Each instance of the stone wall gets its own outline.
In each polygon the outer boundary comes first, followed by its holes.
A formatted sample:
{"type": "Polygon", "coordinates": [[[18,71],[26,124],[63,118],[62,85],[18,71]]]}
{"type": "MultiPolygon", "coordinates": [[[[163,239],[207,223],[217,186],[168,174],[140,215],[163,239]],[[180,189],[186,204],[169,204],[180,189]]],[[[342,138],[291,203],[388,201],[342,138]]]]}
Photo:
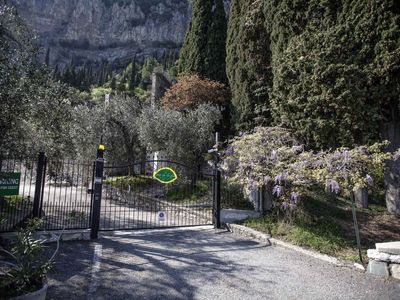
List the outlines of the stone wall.
{"type": "Polygon", "coordinates": [[[372,274],[387,277],[393,277],[400,280],[400,240],[399,242],[379,243],[376,244],[376,249],[369,249],[367,253],[368,254],[369,262],[367,271],[372,274]]]}

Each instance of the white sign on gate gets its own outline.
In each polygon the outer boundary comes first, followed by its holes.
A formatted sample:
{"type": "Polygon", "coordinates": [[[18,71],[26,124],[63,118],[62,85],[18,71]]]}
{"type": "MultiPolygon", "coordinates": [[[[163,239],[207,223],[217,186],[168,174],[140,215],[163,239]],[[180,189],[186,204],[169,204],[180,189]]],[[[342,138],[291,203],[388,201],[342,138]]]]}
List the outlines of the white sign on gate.
{"type": "Polygon", "coordinates": [[[165,222],[166,220],[166,213],[163,211],[159,211],[157,214],[157,222],[165,222]]]}

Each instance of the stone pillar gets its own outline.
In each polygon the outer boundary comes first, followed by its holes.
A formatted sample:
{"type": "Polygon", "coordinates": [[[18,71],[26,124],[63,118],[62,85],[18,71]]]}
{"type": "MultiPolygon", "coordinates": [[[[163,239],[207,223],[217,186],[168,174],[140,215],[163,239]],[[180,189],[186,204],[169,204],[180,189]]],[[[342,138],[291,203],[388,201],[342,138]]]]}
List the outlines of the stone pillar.
{"type": "Polygon", "coordinates": [[[271,210],[273,205],[273,201],[272,186],[270,183],[269,185],[265,186],[262,188],[263,194],[262,200],[263,202],[263,206],[262,204],[263,209],[263,213],[264,213],[271,210]]]}
{"type": "Polygon", "coordinates": [[[386,191],[386,203],[388,211],[392,213],[400,215],[400,159],[394,161],[390,161],[386,164],[388,168],[385,175],[386,191]]]}
{"type": "Polygon", "coordinates": [[[355,201],[357,208],[368,208],[368,189],[366,188],[362,188],[355,191],[354,195],[355,197],[355,201]]]}
{"type": "Polygon", "coordinates": [[[264,186],[264,187],[254,190],[250,195],[250,201],[253,203],[255,210],[261,213],[266,213],[266,212],[271,210],[272,208],[273,195],[272,194],[272,188],[269,186],[264,186]]]}

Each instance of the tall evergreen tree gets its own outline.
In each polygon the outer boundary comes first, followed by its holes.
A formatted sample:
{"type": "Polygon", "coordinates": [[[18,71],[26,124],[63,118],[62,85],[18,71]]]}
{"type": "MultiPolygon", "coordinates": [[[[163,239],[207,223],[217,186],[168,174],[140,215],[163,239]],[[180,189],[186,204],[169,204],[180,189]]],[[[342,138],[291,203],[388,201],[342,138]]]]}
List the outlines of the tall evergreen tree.
{"type": "Polygon", "coordinates": [[[111,88],[113,91],[116,90],[116,78],[114,77],[112,77],[111,84],[111,88]]]}
{"type": "Polygon", "coordinates": [[[45,61],[46,66],[49,66],[50,62],[50,47],[48,47],[46,52],[45,61]]]}
{"type": "Polygon", "coordinates": [[[131,70],[129,78],[128,89],[131,91],[133,91],[135,88],[137,84],[137,70],[136,59],[136,55],[135,55],[132,61],[131,66],[131,70]]]}
{"type": "Polygon", "coordinates": [[[227,28],[227,23],[223,0],[215,0],[214,9],[212,15],[212,21],[208,33],[207,49],[206,54],[206,58],[205,62],[206,68],[205,77],[209,78],[209,79],[225,83],[227,82],[226,69],[226,50],[227,28]]]}
{"type": "Polygon", "coordinates": [[[271,70],[269,65],[270,61],[270,55],[268,43],[269,39],[268,33],[264,27],[264,22],[263,1],[236,0],[231,1],[231,8],[229,20],[227,43],[226,47],[227,51],[227,73],[232,93],[232,99],[234,120],[235,124],[238,129],[247,129],[256,125],[264,125],[270,123],[269,103],[267,91],[269,90],[272,80],[271,70]]]}
{"type": "Polygon", "coordinates": [[[194,0],[192,14],[192,18],[180,53],[179,70],[180,73],[196,73],[204,77],[207,73],[206,60],[207,52],[208,34],[212,19],[212,14],[213,0],[194,0]]]}

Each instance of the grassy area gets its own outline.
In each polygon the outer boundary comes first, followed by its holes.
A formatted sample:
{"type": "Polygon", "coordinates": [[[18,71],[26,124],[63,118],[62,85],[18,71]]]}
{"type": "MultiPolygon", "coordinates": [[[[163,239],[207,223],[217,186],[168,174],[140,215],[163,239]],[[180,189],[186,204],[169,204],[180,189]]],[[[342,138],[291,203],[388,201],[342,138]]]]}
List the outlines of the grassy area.
{"type": "Polygon", "coordinates": [[[152,177],[148,176],[138,175],[140,176],[121,176],[108,178],[104,183],[112,186],[118,188],[126,189],[130,186],[133,190],[141,190],[154,184],[154,180],[152,177]]]}
{"type": "Polygon", "coordinates": [[[189,184],[183,185],[172,185],[172,188],[167,191],[167,200],[175,202],[195,202],[197,201],[209,193],[210,189],[210,182],[206,180],[198,180],[194,186],[189,184]]]}
{"type": "MultiPolygon", "coordinates": [[[[351,207],[350,201],[346,199],[327,195],[322,191],[312,191],[303,201],[303,206],[300,213],[294,218],[290,222],[283,217],[282,213],[276,210],[258,219],[246,220],[243,225],[253,228],[257,230],[269,233],[273,236],[286,240],[294,244],[310,248],[329,255],[348,260],[358,261],[358,251],[356,245],[351,207]]],[[[361,235],[361,241],[364,259],[366,259],[366,250],[373,247],[376,242],[390,241],[400,239],[400,223],[397,217],[386,213],[386,209],[380,199],[369,201],[372,203],[368,209],[357,209],[357,214],[361,235]]]]}

